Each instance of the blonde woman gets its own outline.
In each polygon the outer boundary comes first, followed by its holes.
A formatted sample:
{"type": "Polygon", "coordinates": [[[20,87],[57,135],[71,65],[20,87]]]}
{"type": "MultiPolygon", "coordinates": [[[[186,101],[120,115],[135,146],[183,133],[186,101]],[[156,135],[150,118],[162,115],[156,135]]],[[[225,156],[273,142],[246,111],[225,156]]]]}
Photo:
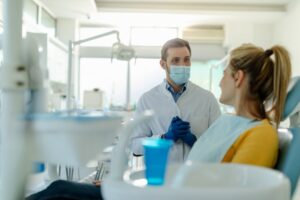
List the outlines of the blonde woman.
{"type": "Polygon", "coordinates": [[[289,81],[291,76],[291,66],[288,52],[283,46],[273,46],[272,48],[265,50],[251,44],[245,44],[231,51],[229,61],[220,84],[221,90],[220,103],[235,107],[236,115],[223,115],[217,119],[213,125],[203,134],[194,145],[189,155],[188,160],[197,160],[201,162],[231,162],[256,165],[268,167],[272,167],[276,164],[278,147],[277,128],[282,115],[289,81]]]}

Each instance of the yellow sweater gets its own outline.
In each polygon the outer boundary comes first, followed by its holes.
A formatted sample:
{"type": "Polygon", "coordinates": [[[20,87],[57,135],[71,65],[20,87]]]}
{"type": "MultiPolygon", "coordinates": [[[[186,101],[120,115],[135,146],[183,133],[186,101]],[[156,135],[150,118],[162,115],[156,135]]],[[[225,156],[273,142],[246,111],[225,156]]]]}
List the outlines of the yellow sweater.
{"type": "Polygon", "coordinates": [[[278,137],[276,129],[270,124],[268,120],[264,119],[261,124],[248,130],[244,133],[238,137],[238,138],[235,142],[229,149],[223,158],[222,162],[226,162],[248,164],[257,165],[267,167],[272,167],[276,164],[278,151],[278,137]]]}

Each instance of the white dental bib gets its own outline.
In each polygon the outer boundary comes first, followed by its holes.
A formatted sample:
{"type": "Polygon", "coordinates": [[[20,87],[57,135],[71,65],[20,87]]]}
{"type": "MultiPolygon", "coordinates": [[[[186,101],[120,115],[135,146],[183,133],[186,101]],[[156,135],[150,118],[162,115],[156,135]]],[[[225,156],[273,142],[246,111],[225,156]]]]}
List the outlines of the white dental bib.
{"type": "Polygon", "coordinates": [[[247,130],[258,125],[262,121],[257,121],[242,117],[234,115],[224,114],[219,117],[204,133],[196,142],[191,150],[187,159],[188,160],[203,162],[212,163],[221,162],[226,153],[231,146],[237,139],[237,138],[247,130]]]}

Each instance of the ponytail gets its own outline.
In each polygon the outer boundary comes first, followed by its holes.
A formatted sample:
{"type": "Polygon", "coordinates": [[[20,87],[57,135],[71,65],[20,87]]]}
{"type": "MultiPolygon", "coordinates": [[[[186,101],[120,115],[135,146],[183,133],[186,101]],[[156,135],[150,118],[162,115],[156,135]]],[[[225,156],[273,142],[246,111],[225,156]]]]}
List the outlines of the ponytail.
{"type": "Polygon", "coordinates": [[[272,108],[274,112],[274,122],[278,125],[280,122],[282,114],[284,110],[284,107],[287,94],[287,90],[288,86],[291,76],[291,64],[288,51],[283,47],[281,46],[276,45],[271,48],[274,54],[275,60],[274,64],[273,79],[273,108],[272,108]]]}
{"type": "MultiPolygon", "coordinates": [[[[276,45],[265,51],[261,48],[255,46],[251,44],[245,44],[231,51],[231,56],[230,65],[233,72],[240,70],[244,71],[248,77],[249,90],[246,95],[246,98],[256,103],[256,107],[247,107],[253,115],[260,119],[267,118],[272,121],[278,126],[280,122],[284,107],[288,85],[291,75],[291,64],[288,51],[284,47],[276,45]]],[[[246,102],[244,106],[249,106],[246,102]]]]}

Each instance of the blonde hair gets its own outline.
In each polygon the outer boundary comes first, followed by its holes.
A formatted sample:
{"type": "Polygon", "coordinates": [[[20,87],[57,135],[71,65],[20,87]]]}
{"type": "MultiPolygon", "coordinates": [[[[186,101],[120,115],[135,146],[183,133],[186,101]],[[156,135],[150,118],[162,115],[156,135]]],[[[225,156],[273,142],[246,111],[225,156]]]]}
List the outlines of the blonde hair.
{"type": "Polygon", "coordinates": [[[249,44],[245,44],[231,51],[230,58],[230,66],[233,73],[239,70],[243,70],[248,77],[248,91],[246,98],[253,101],[258,102],[254,108],[249,108],[251,113],[255,115],[260,119],[267,118],[275,123],[277,127],[280,122],[287,93],[288,84],[291,77],[291,64],[288,51],[283,46],[276,45],[266,51],[259,47],[249,44]]]}

